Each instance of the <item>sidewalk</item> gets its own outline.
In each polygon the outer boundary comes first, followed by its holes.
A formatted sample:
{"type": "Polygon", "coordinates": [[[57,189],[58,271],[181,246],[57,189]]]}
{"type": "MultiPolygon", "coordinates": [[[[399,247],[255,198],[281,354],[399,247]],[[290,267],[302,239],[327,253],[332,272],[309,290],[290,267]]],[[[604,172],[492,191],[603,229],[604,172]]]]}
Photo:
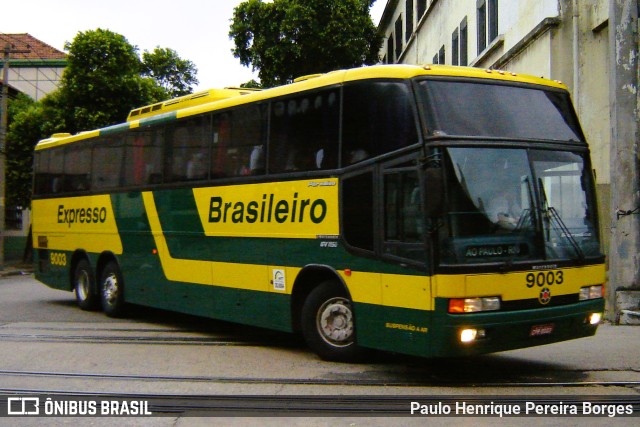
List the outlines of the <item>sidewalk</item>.
{"type": "Polygon", "coordinates": [[[34,267],[32,263],[26,263],[19,261],[9,261],[5,262],[4,266],[0,267],[0,278],[11,276],[15,276],[32,274],[34,271],[34,267]]]}

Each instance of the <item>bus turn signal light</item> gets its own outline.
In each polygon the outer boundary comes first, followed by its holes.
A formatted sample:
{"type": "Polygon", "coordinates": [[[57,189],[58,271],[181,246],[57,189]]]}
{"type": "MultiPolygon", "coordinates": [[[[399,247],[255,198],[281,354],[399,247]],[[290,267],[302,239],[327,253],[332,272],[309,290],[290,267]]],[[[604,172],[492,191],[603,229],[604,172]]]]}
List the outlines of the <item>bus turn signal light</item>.
{"type": "Polygon", "coordinates": [[[581,301],[599,298],[603,297],[603,285],[594,285],[592,286],[583,287],[580,289],[579,300],[581,301]]]}
{"type": "Polygon", "coordinates": [[[482,297],[480,298],[471,298],[449,299],[449,305],[448,312],[453,314],[468,313],[475,313],[485,311],[495,311],[500,309],[500,297],[482,297]]]}

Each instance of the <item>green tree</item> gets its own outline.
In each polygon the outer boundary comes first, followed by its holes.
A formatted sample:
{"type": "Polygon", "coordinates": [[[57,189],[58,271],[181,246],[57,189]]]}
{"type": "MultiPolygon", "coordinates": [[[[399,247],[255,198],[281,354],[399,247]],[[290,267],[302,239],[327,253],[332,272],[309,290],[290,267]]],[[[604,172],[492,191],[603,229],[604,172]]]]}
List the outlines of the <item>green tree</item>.
{"type": "Polygon", "coordinates": [[[382,42],[382,38],[372,21],[368,11],[375,0],[275,0],[267,4],[261,0],[247,0],[235,8],[229,35],[233,40],[235,45],[233,52],[243,65],[250,66],[257,71],[262,84],[267,87],[288,83],[299,76],[377,63],[379,59],[378,53],[382,42]]]}
{"type": "MultiPolygon", "coordinates": [[[[38,141],[57,132],[75,133],[79,131],[99,128],[125,121],[130,109],[157,102],[168,98],[171,93],[163,88],[163,81],[158,75],[148,76],[136,48],[123,36],[108,30],[97,29],[78,33],[72,42],[65,45],[68,54],[68,60],[59,89],[36,103],[25,96],[12,101],[10,105],[9,127],[7,137],[7,206],[28,206],[31,193],[33,150],[38,141]]],[[[186,69],[191,74],[184,74],[185,88],[195,81],[195,67],[186,69]]],[[[172,54],[170,58],[187,65],[192,63],[180,59],[173,50],[161,50],[172,54]]],[[[176,76],[171,84],[180,85],[180,79],[176,76]]],[[[183,68],[176,67],[178,74],[183,68]]]]}
{"type": "Polygon", "coordinates": [[[162,48],[158,46],[151,52],[145,51],[142,56],[142,75],[153,78],[171,97],[183,96],[193,92],[193,86],[199,83],[196,77],[197,71],[195,64],[191,61],[180,58],[176,51],[168,48],[162,48]]]}
{"type": "Polygon", "coordinates": [[[72,42],[65,45],[68,55],[68,63],[61,80],[60,95],[57,100],[63,104],[57,106],[65,112],[65,120],[69,131],[73,132],[106,126],[123,121],[131,109],[166,98],[168,94],[151,80],[142,76],[142,64],[135,47],[130,44],[124,36],[104,29],[99,29],[78,33],[72,42]]]}
{"type": "Polygon", "coordinates": [[[63,129],[64,123],[59,111],[45,107],[44,103],[34,101],[26,95],[20,94],[15,100],[11,100],[9,106],[9,125],[7,135],[7,173],[6,180],[7,198],[6,205],[11,207],[18,206],[27,207],[30,203],[32,176],[33,152],[35,146],[39,140],[63,129]]]}

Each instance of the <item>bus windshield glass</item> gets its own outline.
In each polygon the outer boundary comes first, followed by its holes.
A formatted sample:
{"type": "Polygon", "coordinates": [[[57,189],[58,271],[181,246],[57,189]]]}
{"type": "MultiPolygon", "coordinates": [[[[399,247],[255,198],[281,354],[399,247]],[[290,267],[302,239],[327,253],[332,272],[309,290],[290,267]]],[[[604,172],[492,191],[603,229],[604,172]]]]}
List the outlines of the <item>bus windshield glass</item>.
{"type": "Polygon", "coordinates": [[[595,208],[590,175],[586,172],[584,159],[580,154],[558,151],[465,147],[447,148],[446,174],[447,178],[447,212],[440,230],[441,264],[465,264],[491,262],[509,262],[531,260],[551,260],[574,259],[600,255],[597,231],[595,227],[595,208]]]}
{"type": "Polygon", "coordinates": [[[582,141],[582,135],[567,93],[530,87],[501,85],[488,83],[476,83],[455,81],[423,80],[420,84],[420,91],[427,109],[427,124],[432,134],[438,136],[446,135],[459,136],[494,137],[537,140],[582,141]]]}

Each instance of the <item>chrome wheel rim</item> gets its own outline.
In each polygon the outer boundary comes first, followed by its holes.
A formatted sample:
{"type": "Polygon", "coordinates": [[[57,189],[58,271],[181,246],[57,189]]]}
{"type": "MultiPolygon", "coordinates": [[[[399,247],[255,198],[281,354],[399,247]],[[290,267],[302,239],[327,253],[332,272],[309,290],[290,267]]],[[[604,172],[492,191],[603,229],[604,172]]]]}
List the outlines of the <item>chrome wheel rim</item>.
{"type": "Polygon", "coordinates": [[[119,289],[118,280],[115,274],[111,274],[106,278],[104,282],[103,293],[105,302],[112,307],[117,301],[119,293],[119,289]]]}
{"type": "Polygon", "coordinates": [[[75,287],[78,299],[82,301],[86,300],[90,294],[90,281],[88,271],[82,270],[79,276],[76,281],[76,287],[75,287]]]}
{"type": "Polygon", "coordinates": [[[325,302],[319,309],[316,321],[316,325],[320,335],[324,341],[333,346],[344,347],[353,344],[354,332],[353,314],[352,311],[350,301],[342,297],[335,297],[325,302]]]}

